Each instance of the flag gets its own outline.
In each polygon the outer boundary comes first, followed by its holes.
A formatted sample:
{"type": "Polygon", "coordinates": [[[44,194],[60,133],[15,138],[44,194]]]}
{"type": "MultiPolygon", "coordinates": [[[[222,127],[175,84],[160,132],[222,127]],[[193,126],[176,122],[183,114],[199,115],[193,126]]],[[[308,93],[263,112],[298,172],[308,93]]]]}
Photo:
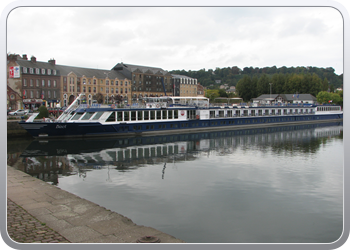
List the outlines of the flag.
{"type": "Polygon", "coordinates": [[[299,98],[299,94],[298,93],[297,98],[299,98]]]}
{"type": "Polygon", "coordinates": [[[295,97],[294,93],[292,97],[294,98],[295,97]]]}
{"type": "Polygon", "coordinates": [[[329,103],[332,103],[332,100],[329,100],[329,103]]]}

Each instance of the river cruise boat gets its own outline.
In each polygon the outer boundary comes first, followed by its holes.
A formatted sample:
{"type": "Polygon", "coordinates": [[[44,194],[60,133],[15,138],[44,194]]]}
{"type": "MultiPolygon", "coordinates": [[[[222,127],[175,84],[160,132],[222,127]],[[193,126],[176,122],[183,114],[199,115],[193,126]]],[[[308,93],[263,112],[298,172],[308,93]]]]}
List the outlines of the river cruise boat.
{"type": "Polygon", "coordinates": [[[288,104],[280,103],[272,105],[248,105],[243,103],[235,104],[220,104],[214,105],[209,103],[209,99],[204,97],[154,97],[144,98],[141,102],[130,105],[123,105],[81,104],[85,94],[80,94],[68,108],[55,120],[45,119],[35,120],[37,114],[30,116],[28,120],[18,123],[34,137],[70,137],[115,136],[148,135],[191,132],[217,130],[240,129],[244,127],[251,128],[256,127],[306,123],[338,121],[343,119],[343,112],[340,105],[288,104]]]}

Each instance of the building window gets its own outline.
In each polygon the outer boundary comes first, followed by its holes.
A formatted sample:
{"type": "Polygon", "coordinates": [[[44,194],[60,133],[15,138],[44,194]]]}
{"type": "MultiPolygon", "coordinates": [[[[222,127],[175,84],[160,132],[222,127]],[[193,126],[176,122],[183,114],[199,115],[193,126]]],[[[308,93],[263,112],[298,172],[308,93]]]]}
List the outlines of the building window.
{"type": "Polygon", "coordinates": [[[111,85],[114,85],[114,81],[112,79],[111,81],[111,85]]]}
{"type": "Polygon", "coordinates": [[[118,81],[117,82],[116,80],[115,85],[118,86],[118,81]]]}
{"type": "Polygon", "coordinates": [[[96,85],[96,79],[94,79],[93,82],[94,85],[96,85]]]}
{"type": "Polygon", "coordinates": [[[40,96],[38,89],[36,92],[36,98],[38,98],[39,100],[40,96]]]}
{"type": "Polygon", "coordinates": [[[57,83],[55,79],[54,82],[54,87],[57,87],[57,83]]]}
{"type": "Polygon", "coordinates": [[[106,80],[106,85],[109,85],[109,80],[106,80]]]}
{"type": "Polygon", "coordinates": [[[48,87],[51,87],[51,80],[48,80],[48,87]]]}
{"type": "Polygon", "coordinates": [[[40,74],[40,69],[38,68],[36,68],[36,74],[40,74]]]}
{"type": "Polygon", "coordinates": [[[56,98],[56,91],[53,91],[53,98],[56,98]]]}
{"type": "Polygon", "coordinates": [[[45,74],[45,69],[43,69],[41,70],[42,74],[45,74]]]}
{"type": "Polygon", "coordinates": [[[106,93],[109,93],[109,89],[110,88],[106,87],[106,93]]]}
{"type": "Polygon", "coordinates": [[[83,90],[84,94],[86,91],[86,87],[84,85],[83,90]]]}
{"type": "Polygon", "coordinates": [[[45,87],[45,80],[42,80],[42,87],[45,87]]]}
{"type": "Polygon", "coordinates": [[[113,95],[114,90],[115,89],[111,88],[111,92],[113,95]]]}
{"type": "Polygon", "coordinates": [[[27,86],[27,79],[23,79],[23,86],[27,86]]]}
{"type": "Polygon", "coordinates": [[[31,89],[30,94],[30,98],[33,98],[33,91],[31,89]]]}
{"type": "Polygon", "coordinates": [[[51,75],[51,69],[47,69],[47,74],[50,75],[51,75]]]}
{"type": "Polygon", "coordinates": [[[51,98],[51,91],[48,91],[48,98],[51,98]]]}
{"type": "Polygon", "coordinates": [[[53,70],[53,74],[56,75],[57,73],[57,71],[55,70],[53,70]]]}
{"type": "Polygon", "coordinates": [[[33,87],[33,79],[30,79],[30,87],[33,87]]]}

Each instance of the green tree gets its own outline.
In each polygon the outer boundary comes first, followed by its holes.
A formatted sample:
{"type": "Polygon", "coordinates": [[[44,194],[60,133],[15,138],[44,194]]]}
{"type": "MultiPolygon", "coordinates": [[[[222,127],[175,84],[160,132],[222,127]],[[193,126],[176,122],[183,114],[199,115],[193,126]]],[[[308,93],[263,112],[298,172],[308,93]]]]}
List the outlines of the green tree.
{"type": "Polygon", "coordinates": [[[237,83],[236,90],[241,98],[243,98],[244,101],[248,101],[255,96],[252,95],[252,82],[251,78],[247,75],[243,75],[245,76],[237,83]]]}
{"type": "Polygon", "coordinates": [[[39,110],[39,113],[37,117],[36,118],[40,119],[44,117],[47,118],[49,117],[49,113],[47,107],[43,105],[41,105],[38,110],[39,110]]]}
{"type": "Polygon", "coordinates": [[[205,97],[209,98],[210,100],[210,102],[214,102],[215,98],[220,97],[219,91],[218,89],[214,89],[212,90],[208,89],[207,91],[206,89],[205,97]]]}
{"type": "Polygon", "coordinates": [[[333,93],[325,91],[322,91],[318,93],[316,97],[317,98],[317,102],[321,104],[326,104],[330,103],[335,104],[342,104],[343,100],[342,99],[338,93],[333,93]]]}
{"type": "Polygon", "coordinates": [[[267,75],[268,74],[263,74],[259,79],[257,85],[256,93],[256,97],[260,96],[260,95],[269,93],[270,92],[269,85],[270,80],[269,79],[267,75]]]}
{"type": "Polygon", "coordinates": [[[322,91],[328,91],[329,86],[327,78],[324,78],[322,85],[322,91]]]}

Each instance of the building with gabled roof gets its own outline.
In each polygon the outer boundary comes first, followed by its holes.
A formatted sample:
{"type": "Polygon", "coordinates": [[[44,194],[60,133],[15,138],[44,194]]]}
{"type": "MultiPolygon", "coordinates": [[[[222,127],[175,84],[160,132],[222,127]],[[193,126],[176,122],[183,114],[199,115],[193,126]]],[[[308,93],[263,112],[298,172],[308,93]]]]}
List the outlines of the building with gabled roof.
{"type": "Polygon", "coordinates": [[[121,73],[131,80],[132,101],[137,101],[139,98],[157,96],[166,96],[164,95],[173,96],[174,88],[172,84],[172,75],[167,71],[157,67],[143,66],[140,65],[126,64],[122,62],[115,65],[112,69],[112,71],[120,72],[121,73]]]}
{"type": "Polygon", "coordinates": [[[276,103],[280,102],[285,103],[305,103],[312,104],[316,103],[317,99],[313,95],[309,94],[263,94],[256,98],[251,99],[255,103],[265,104],[272,103],[276,103]]]}

